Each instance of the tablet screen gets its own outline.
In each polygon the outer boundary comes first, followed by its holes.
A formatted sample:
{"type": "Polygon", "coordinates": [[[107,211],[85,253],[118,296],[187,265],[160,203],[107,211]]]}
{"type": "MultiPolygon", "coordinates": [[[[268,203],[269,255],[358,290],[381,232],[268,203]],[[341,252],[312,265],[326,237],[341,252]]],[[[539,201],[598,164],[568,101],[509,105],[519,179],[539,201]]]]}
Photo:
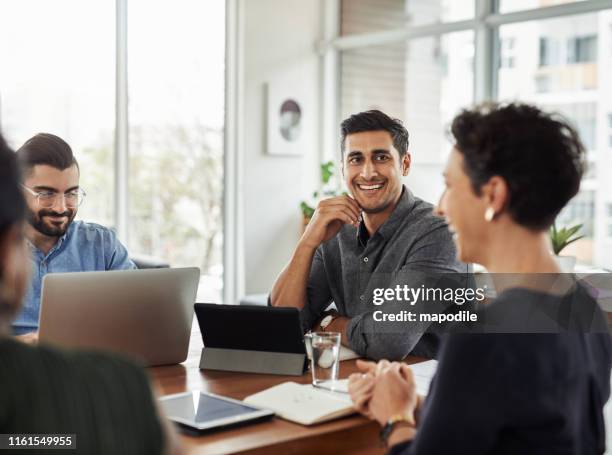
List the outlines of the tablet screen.
{"type": "Polygon", "coordinates": [[[159,399],[167,416],[172,420],[198,428],[209,428],[222,425],[227,423],[254,418],[262,415],[262,410],[251,406],[245,405],[240,402],[219,397],[197,391],[166,397],[159,399]]]}

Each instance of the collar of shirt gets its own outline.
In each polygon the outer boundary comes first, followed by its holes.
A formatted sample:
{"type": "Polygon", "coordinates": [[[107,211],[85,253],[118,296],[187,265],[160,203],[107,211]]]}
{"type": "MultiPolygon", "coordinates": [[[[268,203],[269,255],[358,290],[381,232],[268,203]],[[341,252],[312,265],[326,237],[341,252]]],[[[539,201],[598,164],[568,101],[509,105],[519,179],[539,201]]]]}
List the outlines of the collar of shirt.
{"type": "MultiPolygon", "coordinates": [[[[383,239],[388,238],[395,232],[398,225],[413,209],[415,201],[413,194],[403,184],[402,189],[402,193],[398,202],[389,217],[373,235],[377,234],[383,237],[383,239]]],[[[357,240],[362,247],[366,246],[370,238],[370,236],[363,220],[362,219],[357,230],[357,240]]]]}
{"type": "Polygon", "coordinates": [[[31,242],[27,238],[26,241],[33,255],[40,258],[41,260],[45,260],[51,257],[55,253],[60,250],[60,249],[65,242],[67,238],[71,232],[74,226],[74,222],[71,222],[68,228],[64,234],[58,238],[58,240],[54,246],[50,250],[46,255],[31,242]]]}

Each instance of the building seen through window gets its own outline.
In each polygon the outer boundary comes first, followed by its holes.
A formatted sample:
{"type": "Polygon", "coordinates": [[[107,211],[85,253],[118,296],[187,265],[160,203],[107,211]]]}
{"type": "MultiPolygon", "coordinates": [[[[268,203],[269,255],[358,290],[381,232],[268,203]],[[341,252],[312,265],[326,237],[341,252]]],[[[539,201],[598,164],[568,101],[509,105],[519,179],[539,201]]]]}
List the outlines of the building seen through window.
{"type": "MultiPolygon", "coordinates": [[[[587,150],[587,169],[579,193],[558,217],[558,225],[582,224],[585,238],[571,245],[565,252],[577,256],[579,263],[612,268],[612,244],[608,235],[609,221],[604,211],[612,199],[612,87],[612,79],[612,9],[595,12],[513,23],[494,27],[494,47],[496,55],[490,66],[479,70],[495,81],[491,99],[529,102],[566,117],[577,129],[587,150]]],[[[405,120],[411,135],[411,150],[413,154],[413,170],[409,177],[412,185],[420,190],[420,196],[434,202],[441,187],[435,181],[450,147],[444,134],[449,122],[460,108],[474,103],[474,69],[475,37],[472,27],[465,30],[405,39],[383,45],[369,45],[364,37],[362,46],[342,51],[340,73],[341,100],[340,113],[342,117],[359,110],[378,108],[405,120]]],[[[378,13],[373,0],[344,0],[342,4],[342,35],[399,29],[407,23],[419,25],[474,18],[474,4],[469,2],[410,0],[389,0],[385,13],[378,13]]],[[[499,0],[499,13],[538,9],[572,2],[565,0],[499,0]]]]}

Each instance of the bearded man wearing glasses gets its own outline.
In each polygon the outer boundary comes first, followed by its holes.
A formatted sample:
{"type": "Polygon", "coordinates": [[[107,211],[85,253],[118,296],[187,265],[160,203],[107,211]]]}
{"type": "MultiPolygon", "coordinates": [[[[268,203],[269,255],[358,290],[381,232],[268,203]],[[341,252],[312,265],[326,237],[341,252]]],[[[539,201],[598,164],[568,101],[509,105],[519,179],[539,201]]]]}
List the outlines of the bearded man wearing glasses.
{"type": "Polygon", "coordinates": [[[79,185],[80,170],[70,146],[62,139],[52,134],[40,133],[29,139],[16,153],[21,167],[24,193],[27,204],[27,223],[24,231],[31,251],[33,273],[22,311],[14,321],[12,327],[14,335],[26,342],[37,342],[37,336],[42,280],[47,273],[135,269],[135,265],[129,258],[127,250],[119,241],[112,230],[97,224],[74,220],[79,206],[84,200],[86,193],[79,185]]]}

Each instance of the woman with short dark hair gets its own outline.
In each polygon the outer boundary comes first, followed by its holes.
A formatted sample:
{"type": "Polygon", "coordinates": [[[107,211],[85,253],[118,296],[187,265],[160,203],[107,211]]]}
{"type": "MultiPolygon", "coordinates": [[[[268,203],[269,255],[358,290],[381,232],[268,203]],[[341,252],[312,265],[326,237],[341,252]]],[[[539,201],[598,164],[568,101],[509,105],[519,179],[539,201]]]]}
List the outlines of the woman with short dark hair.
{"type": "MultiPolygon", "coordinates": [[[[60,452],[79,454],[141,454],[180,453],[174,434],[166,419],[160,418],[148,378],[142,369],[120,357],[100,353],[64,352],[48,347],[31,347],[10,337],[10,322],[18,311],[27,285],[29,265],[23,234],[23,219],[26,205],[19,187],[19,175],[15,156],[0,135],[0,434],[22,434],[71,435],[76,448],[60,452]]],[[[31,451],[20,449],[18,453],[41,453],[42,446],[31,451]]]]}
{"type": "Polygon", "coordinates": [[[364,362],[359,364],[364,373],[350,376],[349,389],[357,409],[380,422],[392,454],[501,453],[524,454],[592,454],[605,452],[605,426],[603,408],[610,394],[610,373],[612,365],[612,344],[605,317],[592,296],[570,276],[563,276],[549,250],[548,229],[560,211],[577,192],[583,172],[584,149],[575,130],[559,116],[547,114],[535,107],[522,104],[494,105],[489,104],[462,111],[453,121],[451,131],[455,144],[444,173],[446,188],[438,207],[439,214],[445,217],[453,234],[460,261],[483,264],[496,280],[497,298],[478,313],[479,321],[495,320],[495,333],[487,333],[492,327],[479,323],[469,329],[481,332],[447,334],[442,343],[437,371],[425,402],[417,396],[411,370],[405,364],[381,362],[377,365],[364,362]]]}

